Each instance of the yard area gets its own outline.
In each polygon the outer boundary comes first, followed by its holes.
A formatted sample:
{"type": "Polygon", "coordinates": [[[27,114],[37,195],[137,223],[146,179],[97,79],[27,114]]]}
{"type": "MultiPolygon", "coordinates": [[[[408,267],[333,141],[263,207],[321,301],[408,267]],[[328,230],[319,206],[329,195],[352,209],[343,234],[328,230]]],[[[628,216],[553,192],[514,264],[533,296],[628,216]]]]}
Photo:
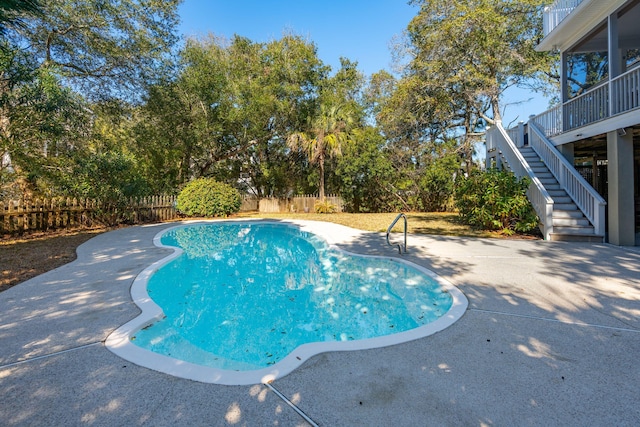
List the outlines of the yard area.
{"type": "MultiPolygon", "coordinates": [[[[466,313],[455,324],[429,337],[378,349],[324,353],[313,357],[296,370],[268,385],[226,386],[182,379],[139,366],[110,352],[103,344],[107,335],[138,315],[141,309],[131,300],[130,288],[138,273],[169,252],[153,246],[153,236],[174,224],[164,223],[123,228],[97,235],[80,249],[83,262],[71,263],[0,293],[2,344],[0,350],[0,399],[6,403],[0,412],[0,425],[138,425],[201,425],[205,419],[214,425],[306,425],[298,413],[278,396],[283,396],[318,425],[415,425],[417,420],[426,425],[636,425],[640,417],[637,385],[640,380],[636,359],[640,349],[638,269],[640,254],[633,250],[600,244],[412,234],[409,253],[402,258],[433,271],[462,291],[470,303],[466,313]]],[[[356,238],[338,235],[340,247],[356,254],[380,255],[398,253],[385,245],[380,233],[358,233],[356,238]]]]}
{"type": "MultiPolygon", "coordinates": [[[[70,262],[76,258],[76,248],[83,243],[100,233],[110,230],[110,228],[94,228],[90,229],[65,230],[47,233],[37,233],[16,237],[7,237],[0,239],[0,292],[26,280],[70,262]]],[[[502,238],[533,239],[538,237],[522,235],[505,236],[500,233],[474,229],[460,222],[456,213],[439,213],[407,213],[408,225],[408,233],[415,234],[502,238]]],[[[398,213],[364,213],[306,214],[302,213],[292,214],[263,214],[251,213],[237,215],[232,218],[298,219],[331,222],[367,231],[384,232],[398,213]]],[[[394,228],[393,232],[401,232],[403,223],[399,221],[394,228]]]]}

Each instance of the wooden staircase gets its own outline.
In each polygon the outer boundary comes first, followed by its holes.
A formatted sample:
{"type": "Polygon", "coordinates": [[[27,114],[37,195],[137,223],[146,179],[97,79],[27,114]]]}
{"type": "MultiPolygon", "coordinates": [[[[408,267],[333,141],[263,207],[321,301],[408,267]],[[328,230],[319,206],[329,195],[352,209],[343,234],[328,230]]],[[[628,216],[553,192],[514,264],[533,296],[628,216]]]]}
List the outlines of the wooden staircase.
{"type": "Polygon", "coordinates": [[[561,186],[534,150],[530,146],[525,146],[518,149],[535,174],[554,201],[552,218],[553,222],[553,231],[550,236],[552,241],[570,241],[593,242],[603,242],[604,236],[595,234],[593,226],[561,186]]]}

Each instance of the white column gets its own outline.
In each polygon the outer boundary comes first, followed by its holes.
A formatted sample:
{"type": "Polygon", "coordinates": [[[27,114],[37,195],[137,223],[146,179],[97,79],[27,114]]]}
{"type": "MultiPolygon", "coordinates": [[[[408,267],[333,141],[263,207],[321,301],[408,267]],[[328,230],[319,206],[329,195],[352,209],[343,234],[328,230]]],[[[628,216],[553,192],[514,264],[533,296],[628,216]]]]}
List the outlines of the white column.
{"type": "Polygon", "coordinates": [[[609,90],[609,107],[608,116],[611,117],[616,110],[615,105],[618,101],[611,85],[611,80],[621,74],[621,64],[622,66],[621,52],[619,46],[619,37],[617,12],[608,16],[608,68],[609,90]]]}
{"type": "Polygon", "coordinates": [[[624,130],[613,131],[607,133],[608,182],[608,221],[609,243],[616,245],[627,246],[635,245],[634,196],[634,168],[633,145],[633,132],[631,128],[624,130]]]}
{"type": "Polygon", "coordinates": [[[609,78],[611,79],[619,76],[622,72],[622,53],[620,48],[618,22],[617,12],[608,17],[608,49],[609,71],[609,78]]]}
{"type": "Polygon", "coordinates": [[[567,60],[567,52],[563,51],[561,54],[560,68],[561,78],[561,103],[565,104],[568,100],[568,89],[567,60]]]}

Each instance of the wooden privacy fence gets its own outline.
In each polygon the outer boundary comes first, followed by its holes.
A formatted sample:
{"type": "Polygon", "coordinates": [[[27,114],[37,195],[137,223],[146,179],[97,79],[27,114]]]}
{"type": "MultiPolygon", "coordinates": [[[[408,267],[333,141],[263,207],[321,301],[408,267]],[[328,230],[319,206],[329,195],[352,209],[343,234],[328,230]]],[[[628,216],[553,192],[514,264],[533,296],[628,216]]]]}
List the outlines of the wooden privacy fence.
{"type": "MultiPolygon", "coordinates": [[[[113,225],[120,223],[140,223],[170,220],[179,216],[175,210],[177,196],[154,196],[140,199],[131,199],[125,203],[109,204],[90,199],[62,198],[42,198],[0,201],[0,235],[17,234],[32,231],[43,231],[84,227],[100,224],[113,225]]],[[[258,211],[262,213],[284,213],[288,212],[313,213],[316,202],[321,200],[318,196],[306,195],[287,198],[266,198],[244,197],[239,211],[243,212],[258,211]]],[[[324,200],[334,206],[336,212],[343,212],[343,201],[340,196],[326,196],[324,200]]]]}
{"type": "MultiPolygon", "coordinates": [[[[257,210],[261,213],[284,213],[288,212],[307,213],[315,213],[315,204],[321,200],[318,196],[312,195],[305,195],[303,196],[296,196],[288,198],[263,198],[259,200],[257,210]]],[[[325,197],[325,201],[335,206],[335,212],[342,212],[344,203],[341,197],[332,195],[325,197]]]]}
{"type": "Polygon", "coordinates": [[[259,199],[254,196],[244,196],[242,199],[242,203],[240,208],[240,212],[251,212],[258,211],[258,200],[259,199]]]}
{"type": "Polygon", "coordinates": [[[115,224],[123,222],[138,223],[167,220],[176,218],[175,196],[153,196],[129,201],[119,205],[103,203],[99,201],[88,199],[62,198],[52,198],[13,200],[0,202],[0,234],[18,234],[29,231],[40,231],[87,226],[91,226],[97,223],[115,224]]]}

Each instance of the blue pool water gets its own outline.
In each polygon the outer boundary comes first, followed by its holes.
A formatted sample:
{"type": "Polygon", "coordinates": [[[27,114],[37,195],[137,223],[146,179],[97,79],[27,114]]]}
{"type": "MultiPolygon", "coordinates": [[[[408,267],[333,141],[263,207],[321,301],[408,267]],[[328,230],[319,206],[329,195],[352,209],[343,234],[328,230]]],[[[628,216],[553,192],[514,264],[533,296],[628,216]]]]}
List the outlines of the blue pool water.
{"type": "Polygon", "coordinates": [[[446,313],[452,305],[452,297],[437,281],[410,265],[385,258],[356,256],[331,248],[321,239],[294,226],[271,223],[217,223],[186,226],[172,229],[161,236],[162,244],[181,248],[183,253],[156,271],[147,283],[147,293],[163,310],[165,318],[137,331],[130,339],[137,346],[181,360],[216,368],[245,371],[264,368],[277,363],[302,344],[316,342],[361,340],[410,330],[434,321],[446,313]]]}

